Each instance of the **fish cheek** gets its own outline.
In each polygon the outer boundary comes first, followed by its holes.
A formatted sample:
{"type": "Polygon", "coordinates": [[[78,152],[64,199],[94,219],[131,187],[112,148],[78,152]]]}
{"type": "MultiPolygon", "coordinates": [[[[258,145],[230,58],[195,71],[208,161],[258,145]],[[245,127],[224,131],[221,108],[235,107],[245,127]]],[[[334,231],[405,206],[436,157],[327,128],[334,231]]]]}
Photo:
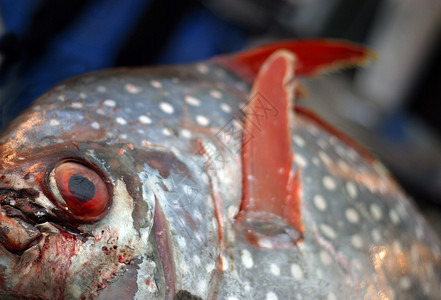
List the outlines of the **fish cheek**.
{"type": "Polygon", "coordinates": [[[125,169],[130,170],[123,176],[128,192],[133,197],[135,207],[132,215],[137,229],[144,228],[151,225],[152,219],[144,217],[154,210],[154,199],[156,197],[151,189],[151,185],[159,184],[165,189],[166,189],[161,180],[155,183],[151,182],[147,183],[149,181],[148,176],[141,178],[140,174],[150,174],[158,172],[158,176],[164,180],[172,174],[178,174],[186,178],[191,178],[191,175],[185,164],[182,163],[173,153],[150,150],[152,151],[137,151],[135,150],[131,152],[133,159],[133,165],[125,169]],[[141,164],[136,164],[136,162],[146,162],[148,166],[141,164]],[[150,203],[152,207],[148,207],[150,203]]]}
{"type": "Polygon", "coordinates": [[[119,147],[124,150],[125,155],[117,158],[108,159],[110,170],[117,170],[111,175],[115,178],[119,178],[124,182],[127,192],[133,200],[134,208],[132,214],[133,222],[135,229],[139,232],[142,228],[147,228],[152,225],[152,213],[154,209],[154,196],[145,179],[142,175],[149,171],[145,169],[144,165],[139,163],[144,161],[142,157],[144,155],[135,149],[124,147],[119,147]]]}
{"type": "Polygon", "coordinates": [[[128,192],[125,183],[121,180],[117,180],[114,190],[112,206],[105,218],[93,224],[85,224],[80,226],[80,230],[91,233],[91,242],[86,243],[72,260],[72,274],[76,274],[67,285],[72,289],[68,292],[76,298],[89,297],[88,290],[91,285],[95,291],[106,288],[109,279],[124,280],[121,270],[126,270],[135,264],[137,259],[144,259],[149,251],[151,251],[147,242],[150,232],[149,228],[143,228],[138,231],[134,226],[135,222],[132,218],[132,214],[135,207],[134,200],[128,192]],[[79,287],[79,293],[74,287],[79,287]]]}

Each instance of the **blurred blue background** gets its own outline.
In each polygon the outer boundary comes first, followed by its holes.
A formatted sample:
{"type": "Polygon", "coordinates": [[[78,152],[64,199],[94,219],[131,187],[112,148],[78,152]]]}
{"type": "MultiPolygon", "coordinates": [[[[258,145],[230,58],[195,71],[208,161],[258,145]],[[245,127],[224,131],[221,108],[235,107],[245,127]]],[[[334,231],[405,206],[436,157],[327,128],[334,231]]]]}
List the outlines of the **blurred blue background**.
{"type": "Polygon", "coordinates": [[[441,204],[441,84],[441,1],[424,0],[416,1],[370,0],[183,0],[77,0],[73,1],[43,0],[0,0],[0,128],[4,126],[41,94],[59,82],[69,77],[91,71],[120,66],[139,66],[182,63],[201,60],[279,39],[324,37],[344,39],[368,45],[379,54],[379,61],[367,68],[304,81],[309,90],[309,100],[299,103],[316,111],[327,120],[353,137],[385,161],[408,191],[420,199],[418,203],[430,213],[432,206],[441,204]]]}

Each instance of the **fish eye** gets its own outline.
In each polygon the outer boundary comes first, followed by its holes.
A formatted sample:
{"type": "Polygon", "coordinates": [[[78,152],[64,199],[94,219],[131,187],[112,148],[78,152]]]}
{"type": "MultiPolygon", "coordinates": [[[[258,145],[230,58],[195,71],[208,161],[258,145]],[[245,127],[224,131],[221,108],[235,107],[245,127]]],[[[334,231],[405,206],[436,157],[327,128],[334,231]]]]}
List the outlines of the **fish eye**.
{"type": "Polygon", "coordinates": [[[50,189],[57,205],[66,211],[76,219],[84,221],[94,221],[100,218],[106,211],[110,203],[110,198],[108,186],[96,171],[80,163],[71,161],[66,161],[56,166],[50,174],[49,179],[50,189]]]}

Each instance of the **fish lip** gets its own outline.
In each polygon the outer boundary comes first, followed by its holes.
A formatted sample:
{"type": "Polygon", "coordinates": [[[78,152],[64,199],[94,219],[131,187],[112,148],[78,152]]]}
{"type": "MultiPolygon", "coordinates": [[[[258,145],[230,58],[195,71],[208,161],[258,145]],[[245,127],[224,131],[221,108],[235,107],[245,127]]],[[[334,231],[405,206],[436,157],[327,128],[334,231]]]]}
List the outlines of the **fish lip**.
{"type": "MultiPolygon", "coordinates": [[[[84,241],[86,237],[81,233],[78,233],[76,229],[69,228],[47,220],[47,222],[36,224],[35,228],[40,231],[38,237],[27,245],[24,250],[16,251],[12,251],[8,249],[0,242],[0,251],[1,263],[5,268],[0,269],[0,278],[3,276],[10,276],[15,273],[21,273],[20,269],[38,261],[45,249],[46,241],[49,236],[53,236],[66,233],[80,238],[78,239],[84,241]]],[[[2,289],[0,283],[0,290],[2,289]]]]}
{"type": "MultiPolygon", "coordinates": [[[[53,228],[57,228],[50,222],[46,222],[42,224],[37,224],[37,228],[40,230],[40,234],[37,239],[28,244],[26,248],[20,251],[13,251],[9,250],[0,242],[0,253],[1,261],[0,278],[14,277],[18,274],[21,274],[23,268],[25,268],[39,261],[46,244],[46,239],[51,235],[57,234],[61,232],[57,229],[53,231],[53,228]],[[38,228],[42,226],[46,228],[38,228]]],[[[0,281],[0,291],[5,290],[9,290],[10,287],[6,286],[2,286],[2,284],[0,281]]]]}
{"type": "Polygon", "coordinates": [[[0,189],[0,198],[1,216],[3,220],[8,219],[19,225],[13,226],[5,226],[4,231],[7,234],[10,229],[14,230],[21,226],[26,230],[30,230],[33,236],[29,236],[29,242],[25,246],[15,250],[13,249],[8,249],[7,245],[10,241],[7,236],[0,236],[0,252],[4,252],[6,251],[10,254],[20,257],[31,248],[39,244],[44,236],[48,234],[53,234],[60,233],[61,230],[68,232],[75,235],[82,234],[78,230],[59,224],[50,219],[49,213],[46,208],[40,207],[33,203],[32,198],[36,196],[35,192],[27,190],[20,190],[4,189],[0,189]]]}

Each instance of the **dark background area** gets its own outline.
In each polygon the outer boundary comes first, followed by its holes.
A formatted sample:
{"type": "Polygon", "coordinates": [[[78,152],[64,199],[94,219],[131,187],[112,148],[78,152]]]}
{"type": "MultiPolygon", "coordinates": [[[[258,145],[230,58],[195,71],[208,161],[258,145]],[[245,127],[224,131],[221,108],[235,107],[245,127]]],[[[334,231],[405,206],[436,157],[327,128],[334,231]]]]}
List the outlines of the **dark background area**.
{"type": "Polygon", "coordinates": [[[69,77],[96,70],[121,66],[139,66],[193,62],[279,39],[320,37],[344,39],[367,45],[378,52],[380,58],[371,69],[340,72],[337,82],[331,77],[323,79],[334,87],[321,92],[340,98],[342,89],[353,96],[351,104],[367,122],[361,124],[330,108],[320,113],[337,124],[344,123],[343,129],[348,128],[352,136],[380,156],[395,173],[407,190],[420,199],[424,208],[441,204],[441,88],[439,82],[441,78],[441,5],[435,1],[349,0],[207,0],[203,1],[191,0],[87,0],[64,1],[50,0],[24,0],[20,1],[0,0],[0,126],[3,127],[34,100],[55,84],[69,77]]]}

